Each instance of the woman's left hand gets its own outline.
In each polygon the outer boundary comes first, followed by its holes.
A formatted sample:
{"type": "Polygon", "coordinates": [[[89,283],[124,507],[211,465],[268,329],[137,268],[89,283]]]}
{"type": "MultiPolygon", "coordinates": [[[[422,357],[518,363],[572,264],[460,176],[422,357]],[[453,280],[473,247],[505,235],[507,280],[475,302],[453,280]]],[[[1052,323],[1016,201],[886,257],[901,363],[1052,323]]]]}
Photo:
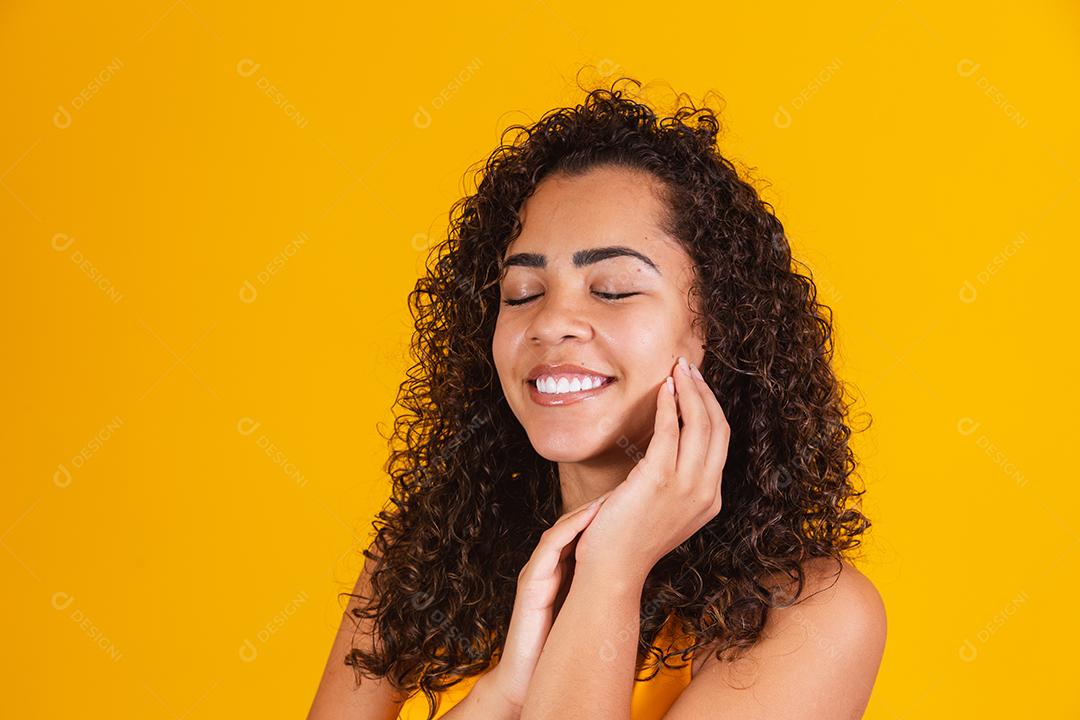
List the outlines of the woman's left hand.
{"type": "Polygon", "coordinates": [[[666,378],[658,390],[654,433],[644,456],[621,484],[607,494],[607,498],[578,540],[574,558],[579,572],[597,566],[644,581],[652,567],[666,554],[680,545],[720,512],[722,475],[728,452],[730,428],[719,402],[699,373],[689,375],[689,367],[681,357],[672,372],[675,395],[668,390],[666,378]],[[679,427],[679,413],[684,426],[679,427]]]}

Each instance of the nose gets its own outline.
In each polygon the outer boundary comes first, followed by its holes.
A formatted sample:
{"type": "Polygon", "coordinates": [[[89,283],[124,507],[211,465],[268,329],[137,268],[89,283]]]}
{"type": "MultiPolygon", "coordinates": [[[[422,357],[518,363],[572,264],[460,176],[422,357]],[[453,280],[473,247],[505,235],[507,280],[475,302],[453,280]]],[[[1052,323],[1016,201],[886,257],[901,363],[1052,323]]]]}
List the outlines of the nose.
{"type": "Polygon", "coordinates": [[[537,308],[526,330],[526,337],[529,342],[536,345],[556,344],[565,339],[572,338],[587,340],[593,336],[592,326],[579,299],[570,291],[560,292],[550,287],[544,295],[536,300],[537,308]]]}

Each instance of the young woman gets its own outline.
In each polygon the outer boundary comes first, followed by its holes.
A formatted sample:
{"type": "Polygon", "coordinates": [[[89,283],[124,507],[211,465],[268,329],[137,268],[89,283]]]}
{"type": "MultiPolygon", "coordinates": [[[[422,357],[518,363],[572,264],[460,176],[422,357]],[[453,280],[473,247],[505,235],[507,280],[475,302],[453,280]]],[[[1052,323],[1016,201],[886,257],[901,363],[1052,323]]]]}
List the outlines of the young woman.
{"type": "Polygon", "coordinates": [[[882,600],[871,582],[845,558],[871,523],[857,508],[847,402],[831,367],[832,324],[809,276],[797,272],[780,220],[716,147],[719,124],[713,111],[688,104],[665,118],[618,88],[592,90],[580,106],[551,111],[491,155],[475,192],[454,205],[450,232],[410,297],[416,322],[413,368],[403,386],[388,471],[393,480],[392,508],[384,510],[308,718],[391,720],[407,698],[423,691],[432,718],[444,691],[467,679],[472,689],[443,717],[632,719],[859,718],[866,707],[884,649],[886,623],[882,600]],[[659,674],[676,681],[654,691],[659,674]]]}

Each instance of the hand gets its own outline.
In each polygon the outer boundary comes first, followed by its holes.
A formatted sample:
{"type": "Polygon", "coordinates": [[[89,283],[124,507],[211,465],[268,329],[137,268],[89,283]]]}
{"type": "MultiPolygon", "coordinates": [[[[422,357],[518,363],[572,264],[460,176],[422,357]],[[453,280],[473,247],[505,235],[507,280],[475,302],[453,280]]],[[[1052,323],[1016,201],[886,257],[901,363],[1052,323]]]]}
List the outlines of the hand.
{"type": "Polygon", "coordinates": [[[543,533],[529,560],[519,573],[516,594],[506,641],[499,662],[490,672],[494,684],[511,705],[520,710],[524,703],[528,686],[551,628],[572,581],[575,549],[580,534],[595,516],[598,509],[610,493],[605,493],[591,503],[563,515],[543,533]]]}
{"type": "Polygon", "coordinates": [[[681,357],[672,372],[675,396],[668,391],[666,378],[658,390],[654,432],[645,455],[622,483],[609,492],[603,506],[581,536],[575,552],[578,568],[599,566],[621,573],[629,573],[643,582],[656,562],[691,536],[719,513],[722,505],[721,484],[729,446],[730,428],[719,402],[705,380],[684,372],[681,357]],[[680,430],[679,413],[684,421],[680,430]]]}

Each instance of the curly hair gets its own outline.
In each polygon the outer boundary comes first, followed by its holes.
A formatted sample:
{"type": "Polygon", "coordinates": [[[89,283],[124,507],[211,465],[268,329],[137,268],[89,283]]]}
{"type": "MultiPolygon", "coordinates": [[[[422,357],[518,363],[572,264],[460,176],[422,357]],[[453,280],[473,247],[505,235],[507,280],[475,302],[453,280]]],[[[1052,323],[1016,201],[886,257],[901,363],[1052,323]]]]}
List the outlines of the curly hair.
{"type": "Polygon", "coordinates": [[[663,117],[618,86],[634,79],[622,75],[608,87],[592,88],[580,105],[552,110],[531,126],[511,125],[481,169],[476,190],[451,206],[448,236],[431,249],[425,273],[408,297],[415,324],[411,356],[415,361],[398,391],[390,457],[385,467],[392,480],[392,495],[376,517],[374,542],[363,554],[374,562],[370,597],[341,593],[361,600],[352,616],[370,619],[379,641],[371,653],[354,647],[345,660],[357,675],[384,678],[409,697],[421,689],[434,718],[438,693],[491,667],[506,638],[518,574],[561,506],[557,464],[540,457],[509,407],[494,369],[492,339],[499,308],[499,261],[521,229],[519,210],[545,176],[557,172],[576,174],[604,164],[644,170],[660,178],[666,197],[665,230],[681,242],[697,266],[693,289],[700,299],[706,356],[699,369],[723,403],[733,437],[722,479],[723,504],[719,514],[652,568],[643,590],[637,670],[651,670],[708,645],[720,659],[730,659],[759,640],[770,607],[786,607],[803,594],[805,560],[831,557],[840,568],[843,553],[857,547],[870,522],[851,501],[864,493],[853,486],[856,468],[845,388],[833,372],[832,311],[818,300],[811,272],[799,273],[782,225],[754,187],[716,147],[721,125],[714,111],[679,94],[673,114],[663,117]],[[672,617],[695,643],[674,653],[654,643],[659,631],[672,617]],[[797,586],[788,598],[765,579],[782,575],[797,586]]]}

